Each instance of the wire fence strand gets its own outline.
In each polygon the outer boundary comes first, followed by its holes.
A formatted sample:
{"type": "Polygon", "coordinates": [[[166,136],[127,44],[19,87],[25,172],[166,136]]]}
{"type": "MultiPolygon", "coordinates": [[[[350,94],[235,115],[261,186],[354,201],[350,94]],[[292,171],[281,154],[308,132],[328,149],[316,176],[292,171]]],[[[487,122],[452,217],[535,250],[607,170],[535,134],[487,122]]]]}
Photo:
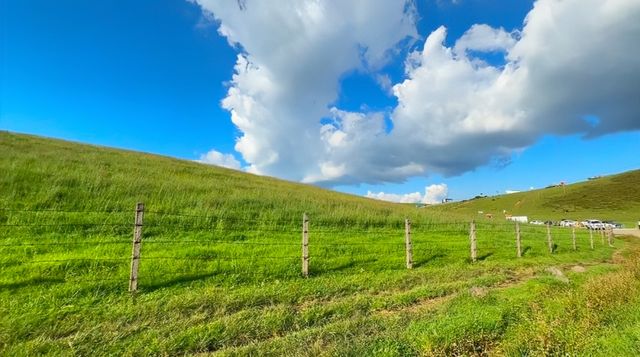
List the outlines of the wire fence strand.
{"type": "MultiPolygon", "coordinates": [[[[29,268],[23,268],[29,274],[39,274],[55,280],[59,271],[83,274],[82,265],[71,263],[91,263],[92,270],[101,271],[108,267],[103,276],[93,278],[94,281],[117,281],[122,283],[130,277],[110,278],[114,274],[122,274],[132,260],[129,249],[123,250],[118,247],[133,244],[132,240],[122,238],[125,231],[134,232],[133,211],[117,209],[93,210],[62,209],[0,208],[0,237],[0,253],[4,250],[12,254],[9,259],[0,255],[0,267],[21,271],[21,266],[53,264],[40,273],[29,268]],[[93,247],[114,246],[103,250],[105,256],[85,256],[93,247]],[[20,247],[28,259],[12,260],[20,247]],[[66,248],[65,257],[48,257],[59,252],[56,247],[66,248]],[[10,232],[28,232],[33,235],[27,240],[10,232]],[[120,214],[131,214],[131,221],[121,222],[120,214]],[[107,215],[103,221],[96,222],[98,217],[85,215],[107,215]],[[127,252],[122,257],[111,257],[119,252],[127,252]],[[60,232],[51,228],[68,229],[60,232]],[[26,229],[11,231],[13,227],[26,229]],[[109,241],[107,237],[119,237],[109,241]]],[[[293,252],[301,248],[302,219],[289,218],[247,217],[145,210],[144,234],[141,244],[145,247],[138,259],[157,263],[149,263],[152,268],[194,266],[211,267],[211,263],[217,263],[221,270],[214,273],[196,271],[183,274],[213,275],[234,267],[220,262],[243,262],[242,265],[271,264],[290,269],[294,261],[303,258],[293,252]],[[184,262],[170,264],[163,261],[184,262]]],[[[402,269],[404,265],[395,263],[404,260],[406,247],[404,224],[399,220],[362,221],[317,219],[309,225],[311,261],[317,262],[319,271],[332,271],[331,264],[342,264],[346,261],[366,264],[390,261],[395,268],[402,269]]],[[[470,222],[416,220],[411,227],[414,262],[428,262],[434,259],[469,260],[470,222]]],[[[515,260],[516,248],[516,223],[482,222],[475,225],[479,256],[484,259],[493,256],[515,260]]],[[[547,227],[521,224],[519,231],[526,254],[549,254],[547,246],[547,227]]],[[[571,228],[551,227],[551,235],[555,246],[550,259],[558,259],[556,255],[573,252],[571,241],[574,233],[571,228]]],[[[585,240],[588,231],[576,230],[575,235],[582,252],[591,250],[585,240]]],[[[64,281],[85,281],[74,275],[63,277],[64,281]]],[[[600,243],[599,232],[594,232],[594,242],[600,243]]],[[[183,273],[156,274],[162,278],[183,273]]],[[[143,278],[153,281],[155,275],[149,274],[143,278]]],[[[13,284],[0,282],[0,287],[13,284]]]]}

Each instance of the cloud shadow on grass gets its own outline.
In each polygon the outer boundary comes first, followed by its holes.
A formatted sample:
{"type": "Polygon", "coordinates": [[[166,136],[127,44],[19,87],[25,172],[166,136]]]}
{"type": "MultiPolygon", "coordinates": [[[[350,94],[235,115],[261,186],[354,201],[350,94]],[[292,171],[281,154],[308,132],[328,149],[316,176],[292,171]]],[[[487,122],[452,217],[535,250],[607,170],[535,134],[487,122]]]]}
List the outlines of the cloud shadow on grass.
{"type": "Polygon", "coordinates": [[[311,268],[310,274],[315,276],[321,275],[325,273],[342,271],[351,269],[356,268],[360,266],[364,267],[370,263],[374,263],[380,259],[374,258],[367,258],[365,259],[351,259],[347,262],[341,263],[335,266],[316,269],[311,268]]]}
{"type": "Polygon", "coordinates": [[[141,283],[141,289],[148,292],[176,285],[202,280],[213,277],[217,273],[211,273],[189,274],[187,273],[183,276],[174,277],[160,282],[161,278],[154,279],[157,281],[149,284],[145,284],[141,283]]]}
{"type": "Polygon", "coordinates": [[[46,278],[39,277],[12,283],[0,283],[0,290],[13,290],[21,288],[36,286],[55,284],[65,283],[65,279],[61,278],[46,278]]]}
{"type": "Polygon", "coordinates": [[[492,252],[488,252],[490,253],[487,253],[477,257],[478,262],[479,261],[483,261],[490,257],[494,255],[494,253],[492,252]]]}
{"type": "Polygon", "coordinates": [[[430,263],[441,258],[447,257],[446,256],[446,255],[442,253],[436,253],[425,259],[422,259],[414,260],[414,268],[417,268],[430,263]]]}

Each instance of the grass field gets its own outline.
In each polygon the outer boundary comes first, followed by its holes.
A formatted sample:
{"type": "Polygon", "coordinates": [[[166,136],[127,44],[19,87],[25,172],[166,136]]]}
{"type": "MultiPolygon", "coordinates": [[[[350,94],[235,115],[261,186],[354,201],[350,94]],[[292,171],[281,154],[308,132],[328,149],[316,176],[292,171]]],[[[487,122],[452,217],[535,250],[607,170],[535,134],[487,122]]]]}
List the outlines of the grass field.
{"type": "Polygon", "coordinates": [[[473,217],[480,211],[490,213],[499,218],[503,217],[503,211],[516,216],[526,215],[531,220],[552,220],[571,219],[579,221],[590,219],[613,220],[620,222],[631,228],[636,227],[640,217],[640,169],[620,174],[602,177],[591,181],[524,192],[476,199],[431,207],[435,211],[473,217]]]}
{"type": "Polygon", "coordinates": [[[477,222],[479,262],[469,262],[469,215],[386,203],[180,160],[0,132],[0,355],[177,355],[205,353],[228,355],[375,355],[398,356],[427,355],[635,355],[640,348],[640,243],[630,238],[617,239],[611,248],[596,233],[594,250],[589,247],[589,232],[577,230],[578,250],[572,250],[571,230],[553,228],[554,254],[548,253],[545,229],[522,225],[524,256],[516,259],[514,227],[501,221],[481,220],[477,222]],[[129,294],[128,285],[135,202],[146,203],[138,294],[129,294]],[[300,273],[301,218],[306,211],[310,218],[310,277],[304,280],[300,273]],[[411,218],[415,269],[407,270],[404,265],[404,217],[411,218]]]}

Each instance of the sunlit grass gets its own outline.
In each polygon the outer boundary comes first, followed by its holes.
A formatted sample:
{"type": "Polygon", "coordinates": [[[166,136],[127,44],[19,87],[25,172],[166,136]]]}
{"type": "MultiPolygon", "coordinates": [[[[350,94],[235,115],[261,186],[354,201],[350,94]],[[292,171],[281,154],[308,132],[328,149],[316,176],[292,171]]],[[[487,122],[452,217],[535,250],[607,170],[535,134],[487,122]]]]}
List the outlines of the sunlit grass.
{"type": "Polygon", "coordinates": [[[518,216],[528,216],[530,220],[552,220],[571,219],[580,221],[590,219],[613,220],[624,224],[628,228],[635,228],[640,218],[638,214],[640,207],[640,169],[620,174],[604,177],[595,180],[564,186],[559,186],[536,190],[492,197],[481,198],[432,207],[428,208],[436,212],[463,215],[470,217],[478,216],[479,210],[485,214],[492,214],[496,217],[503,217],[503,212],[518,216]]]}
{"type": "Polygon", "coordinates": [[[0,355],[68,354],[89,355],[177,355],[205,352],[245,355],[439,355],[572,353],[579,354],[623,355],[637,347],[638,297],[637,242],[617,240],[611,248],[596,233],[594,251],[589,248],[589,232],[577,230],[578,251],[572,249],[570,229],[553,228],[554,253],[548,253],[545,227],[521,225],[524,256],[516,259],[515,225],[495,220],[477,221],[478,263],[469,262],[469,217],[375,201],[301,185],[178,160],[2,133],[0,137],[0,312],[0,355]],[[138,294],[131,295],[128,286],[135,202],[146,203],[138,294]],[[310,216],[310,278],[301,277],[301,224],[304,211],[310,216]],[[404,218],[411,218],[414,270],[405,269],[404,218]],[[569,280],[568,284],[545,272],[552,265],[564,271],[569,280]],[[572,273],[572,266],[585,267],[586,273],[572,273]],[[624,332],[611,337],[613,328],[624,332]]]}

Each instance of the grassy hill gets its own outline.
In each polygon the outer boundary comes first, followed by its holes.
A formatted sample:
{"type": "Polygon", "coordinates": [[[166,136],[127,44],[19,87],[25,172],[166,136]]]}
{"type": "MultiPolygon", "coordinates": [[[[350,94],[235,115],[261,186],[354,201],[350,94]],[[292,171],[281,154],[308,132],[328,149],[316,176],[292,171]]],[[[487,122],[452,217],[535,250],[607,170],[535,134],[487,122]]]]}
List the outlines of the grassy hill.
{"type": "Polygon", "coordinates": [[[27,209],[99,210],[104,211],[132,210],[137,202],[143,202],[156,211],[191,213],[197,212],[237,218],[248,218],[256,220],[294,220],[297,227],[304,211],[308,212],[316,220],[320,219],[346,223],[352,220],[382,224],[393,219],[402,219],[410,213],[416,215],[411,208],[321,189],[312,186],[252,175],[233,170],[155,155],[78,144],[23,135],[0,132],[0,165],[4,172],[0,180],[0,206],[27,209]]]}
{"type": "Polygon", "coordinates": [[[174,355],[197,354],[243,355],[376,355],[399,356],[426,355],[538,355],[543,354],[634,355],[640,340],[640,243],[631,239],[617,239],[612,248],[597,234],[591,250],[588,231],[576,231],[577,250],[572,248],[572,231],[553,228],[553,254],[549,253],[544,228],[522,226],[523,257],[515,257],[514,225],[484,219],[477,222],[478,262],[469,260],[469,215],[381,202],[274,179],[171,158],[0,132],[0,355],[174,355]],[[145,202],[138,293],[128,293],[135,202],[145,202]],[[310,278],[301,277],[301,221],[304,211],[310,216],[310,278]],[[405,268],[404,217],[412,219],[413,269],[405,268]]]}
{"type": "Polygon", "coordinates": [[[434,211],[456,214],[460,214],[470,217],[477,216],[479,211],[493,214],[497,217],[503,217],[503,212],[517,216],[524,215],[532,219],[543,220],[556,220],[567,219],[582,220],[589,219],[614,220],[625,223],[629,227],[634,227],[640,219],[640,169],[616,175],[608,176],[589,181],[563,186],[559,186],[511,194],[475,199],[433,207],[434,211]]]}

